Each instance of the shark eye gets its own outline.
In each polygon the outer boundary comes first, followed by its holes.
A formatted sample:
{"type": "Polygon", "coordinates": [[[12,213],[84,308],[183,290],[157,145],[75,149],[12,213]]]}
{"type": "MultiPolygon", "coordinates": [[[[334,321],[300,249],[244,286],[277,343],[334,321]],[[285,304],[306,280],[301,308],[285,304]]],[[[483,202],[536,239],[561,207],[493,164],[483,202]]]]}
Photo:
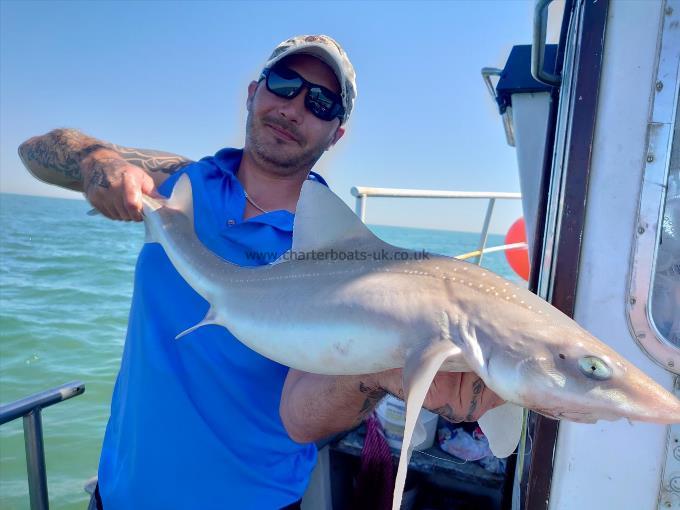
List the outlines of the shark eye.
{"type": "Polygon", "coordinates": [[[600,380],[608,380],[612,374],[610,367],[600,358],[593,356],[585,356],[578,361],[579,367],[583,374],[593,379],[600,380]]]}

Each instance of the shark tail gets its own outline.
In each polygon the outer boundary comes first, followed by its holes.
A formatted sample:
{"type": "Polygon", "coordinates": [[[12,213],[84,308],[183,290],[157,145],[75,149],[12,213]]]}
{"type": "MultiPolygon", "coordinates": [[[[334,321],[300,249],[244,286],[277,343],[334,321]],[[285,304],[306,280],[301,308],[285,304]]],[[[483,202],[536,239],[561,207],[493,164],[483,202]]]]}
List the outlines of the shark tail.
{"type": "MultiPolygon", "coordinates": [[[[184,173],[177,181],[169,198],[156,197],[142,194],[143,214],[146,218],[154,212],[164,207],[177,210],[181,212],[193,222],[193,198],[192,189],[189,177],[184,173]]],[[[145,222],[145,243],[149,243],[158,242],[149,226],[148,222],[145,222]]]]}

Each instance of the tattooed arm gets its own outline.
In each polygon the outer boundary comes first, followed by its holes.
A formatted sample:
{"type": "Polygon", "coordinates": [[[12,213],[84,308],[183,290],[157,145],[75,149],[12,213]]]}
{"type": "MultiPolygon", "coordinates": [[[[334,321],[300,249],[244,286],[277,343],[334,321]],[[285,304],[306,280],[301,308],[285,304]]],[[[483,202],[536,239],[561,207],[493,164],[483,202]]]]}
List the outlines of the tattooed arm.
{"type": "MultiPolygon", "coordinates": [[[[281,420],[292,440],[302,443],[315,441],[357,426],[387,393],[404,398],[401,369],[390,370],[382,373],[356,376],[329,376],[306,373],[291,369],[284,385],[280,407],[281,420]]],[[[440,373],[435,377],[424,403],[425,407],[453,422],[475,421],[487,411],[502,404],[503,400],[487,388],[476,373],[440,373]]]]}
{"type": "Polygon", "coordinates": [[[21,144],[18,150],[21,160],[32,175],[45,182],[84,193],[93,206],[110,218],[126,220],[141,220],[141,193],[153,194],[156,188],[170,175],[191,162],[182,156],[158,151],[123,147],[98,140],[72,129],[56,129],[42,136],[32,138],[21,144]]]}
{"type": "Polygon", "coordinates": [[[386,393],[379,384],[375,373],[364,376],[333,376],[313,374],[290,369],[283,388],[280,406],[280,414],[284,425],[291,439],[300,443],[307,443],[316,441],[359,425],[386,393]]]}

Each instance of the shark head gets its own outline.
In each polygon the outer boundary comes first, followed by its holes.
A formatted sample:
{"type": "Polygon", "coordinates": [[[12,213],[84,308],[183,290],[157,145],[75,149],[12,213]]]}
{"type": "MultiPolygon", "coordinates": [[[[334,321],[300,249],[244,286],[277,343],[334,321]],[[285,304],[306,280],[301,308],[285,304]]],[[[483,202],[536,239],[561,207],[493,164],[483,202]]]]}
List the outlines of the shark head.
{"type": "MultiPolygon", "coordinates": [[[[575,325],[568,338],[558,349],[543,349],[538,355],[525,357],[515,368],[516,375],[520,381],[521,390],[519,394],[524,406],[551,418],[583,422],[594,422],[598,420],[614,420],[625,418],[630,420],[660,423],[680,423],[680,401],[664,388],[627,360],[584,330],[575,325]]],[[[536,340],[528,337],[527,342],[536,340]]]]}
{"type": "Polygon", "coordinates": [[[481,276],[478,268],[468,267],[467,278],[474,281],[479,298],[467,299],[465,304],[457,306],[460,319],[458,337],[468,364],[483,377],[488,386],[505,399],[549,417],[579,422],[591,422],[624,418],[635,421],[653,422],[663,424],[680,423],[680,400],[626,359],[561,312],[530,292],[494,276],[490,283],[481,276]],[[494,288],[487,292],[487,286],[494,288]]]}

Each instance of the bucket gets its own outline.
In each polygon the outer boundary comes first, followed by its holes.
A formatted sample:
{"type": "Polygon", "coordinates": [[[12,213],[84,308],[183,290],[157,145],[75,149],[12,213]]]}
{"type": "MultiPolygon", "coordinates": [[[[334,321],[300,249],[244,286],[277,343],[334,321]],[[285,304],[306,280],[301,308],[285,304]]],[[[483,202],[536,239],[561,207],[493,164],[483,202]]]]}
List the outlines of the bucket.
{"type": "MultiPolygon", "coordinates": [[[[388,394],[376,407],[376,413],[384,431],[386,441],[390,447],[397,449],[401,449],[403,436],[405,420],[405,406],[404,402],[388,394]]],[[[412,440],[413,450],[424,450],[433,446],[436,433],[438,419],[438,415],[422,408],[415,426],[412,440]]]]}

